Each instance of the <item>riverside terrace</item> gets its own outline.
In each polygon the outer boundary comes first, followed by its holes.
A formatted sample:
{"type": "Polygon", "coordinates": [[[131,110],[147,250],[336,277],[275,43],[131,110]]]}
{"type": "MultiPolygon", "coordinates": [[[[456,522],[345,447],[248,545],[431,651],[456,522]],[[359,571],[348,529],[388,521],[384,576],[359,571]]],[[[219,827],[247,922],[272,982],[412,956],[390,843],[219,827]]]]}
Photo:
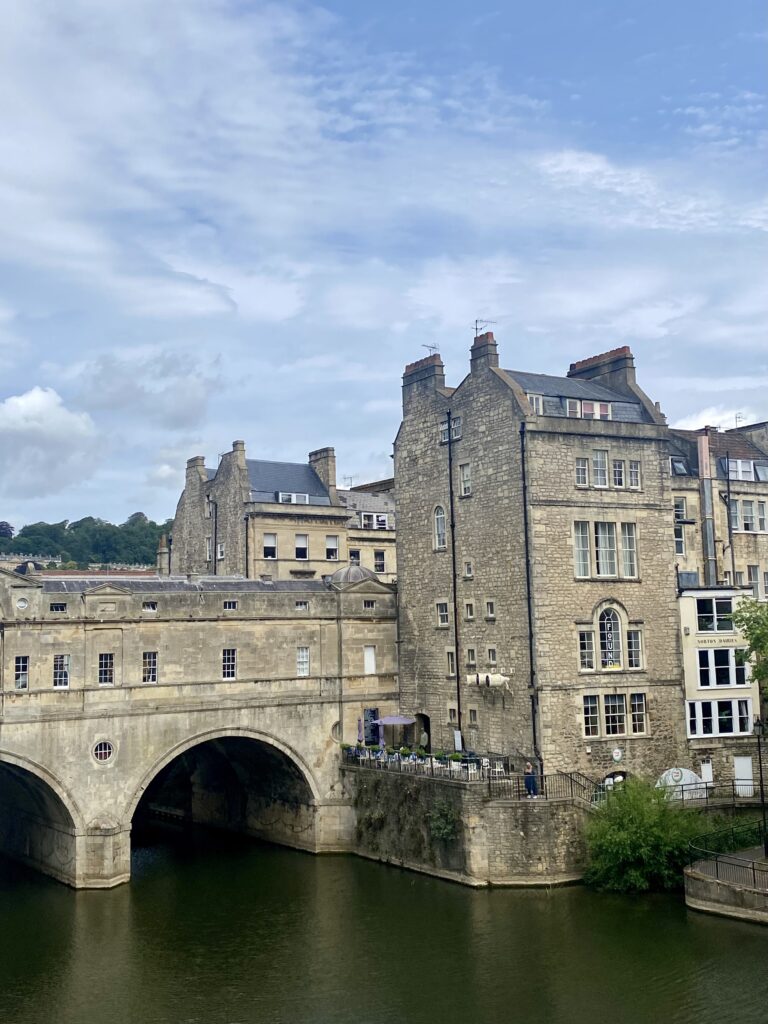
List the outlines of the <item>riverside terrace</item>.
{"type": "MultiPolygon", "coordinates": [[[[578,772],[561,772],[535,775],[535,794],[526,783],[526,775],[515,766],[522,761],[513,762],[509,756],[493,754],[482,756],[453,754],[444,756],[409,754],[349,746],[344,751],[344,763],[346,767],[376,770],[410,777],[439,779],[454,783],[484,784],[490,797],[515,800],[532,798],[555,800],[572,799],[584,801],[592,805],[602,802],[621,781],[621,776],[601,782],[578,772]]],[[[725,783],[703,783],[671,784],[663,786],[668,800],[703,809],[745,808],[760,806],[760,797],[756,785],[745,780],[733,780],[725,783]]]]}

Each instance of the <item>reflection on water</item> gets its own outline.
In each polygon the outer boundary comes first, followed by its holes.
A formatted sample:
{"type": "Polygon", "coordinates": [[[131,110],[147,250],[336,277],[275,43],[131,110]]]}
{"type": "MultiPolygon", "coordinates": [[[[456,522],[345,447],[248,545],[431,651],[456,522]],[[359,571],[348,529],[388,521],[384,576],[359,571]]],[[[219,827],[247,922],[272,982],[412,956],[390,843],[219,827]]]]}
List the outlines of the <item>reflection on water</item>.
{"type": "Polygon", "coordinates": [[[134,855],[132,884],[107,892],[76,892],[4,861],[0,864],[0,1023],[7,1024],[85,1024],[89,1022],[160,1024],[365,1024],[390,1020],[408,1024],[521,1022],[537,1024],[592,1024],[597,1020],[636,1024],[659,1021],[669,1024],[764,1024],[768,1018],[768,929],[689,913],[677,897],[626,898],[596,895],[579,888],[552,891],[472,890],[345,856],[319,858],[230,836],[201,832],[149,834],[134,855]]]}

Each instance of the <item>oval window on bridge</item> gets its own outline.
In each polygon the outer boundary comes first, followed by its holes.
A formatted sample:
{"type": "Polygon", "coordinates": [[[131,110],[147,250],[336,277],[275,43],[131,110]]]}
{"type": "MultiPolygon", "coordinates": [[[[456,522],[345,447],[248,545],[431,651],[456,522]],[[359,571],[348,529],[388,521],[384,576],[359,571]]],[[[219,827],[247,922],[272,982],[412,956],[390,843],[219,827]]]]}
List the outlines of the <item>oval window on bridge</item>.
{"type": "Polygon", "coordinates": [[[112,743],[108,741],[100,741],[93,747],[93,755],[96,760],[100,762],[106,762],[112,758],[114,751],[114,747],[112,743]]]}

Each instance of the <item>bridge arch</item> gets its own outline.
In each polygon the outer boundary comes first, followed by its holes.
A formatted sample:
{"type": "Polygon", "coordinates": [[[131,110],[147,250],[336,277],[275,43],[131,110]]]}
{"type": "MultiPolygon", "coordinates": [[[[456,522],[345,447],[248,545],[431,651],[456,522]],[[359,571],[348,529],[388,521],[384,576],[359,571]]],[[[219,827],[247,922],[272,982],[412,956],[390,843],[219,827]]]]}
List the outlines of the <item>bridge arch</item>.
{"type": "Polygon", "coordinates": [[[268,732],[244,727],[227,727],[199,732],[175,744],[152,764],[130,797],[123,821],[134,828],[147,824],[149,819],[166,818],[249,835],[291,847],[316,851],[322,831],[323,803],[317,781],[307,762],[294,748],[268,732]]]}
{"type": "Polygon", "coordinates": [[[79,872],[78,857],[78,839],[86,830],[83,814],[69,791],[50,771],[31,759],[0,749],[0,849],[9,857],[24,863],[69,884],[77,884],[79,872]]]}
{"type": "Polygon", "coordinates": [[[149,785],[159,774],[165,768],[188,751],[210,741],[240,738],[250,739],[277,750],[293,763],[303,777],[315,802],[320,798],[319,788],[311,770],[303,757],[294,749],[270,733],[242,727],[209,730],[196,734],[176,744],[154,763],[145,773],[141,781],[133,792],[122,819],[128,822],[132,820],[140,801],[149,785]]]}

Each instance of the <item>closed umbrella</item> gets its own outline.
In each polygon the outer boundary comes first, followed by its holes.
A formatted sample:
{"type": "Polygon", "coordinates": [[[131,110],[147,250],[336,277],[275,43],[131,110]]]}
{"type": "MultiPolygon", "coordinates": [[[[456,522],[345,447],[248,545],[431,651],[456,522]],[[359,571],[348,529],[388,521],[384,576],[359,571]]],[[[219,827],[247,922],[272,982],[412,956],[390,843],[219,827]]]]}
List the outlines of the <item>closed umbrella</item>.
{"type": "Polygon", "coordinates": [[[364,733],[363,720],[360,718],[358,718],[357,723],[357,739],[359,743],[364,742],[364,733]]]}

